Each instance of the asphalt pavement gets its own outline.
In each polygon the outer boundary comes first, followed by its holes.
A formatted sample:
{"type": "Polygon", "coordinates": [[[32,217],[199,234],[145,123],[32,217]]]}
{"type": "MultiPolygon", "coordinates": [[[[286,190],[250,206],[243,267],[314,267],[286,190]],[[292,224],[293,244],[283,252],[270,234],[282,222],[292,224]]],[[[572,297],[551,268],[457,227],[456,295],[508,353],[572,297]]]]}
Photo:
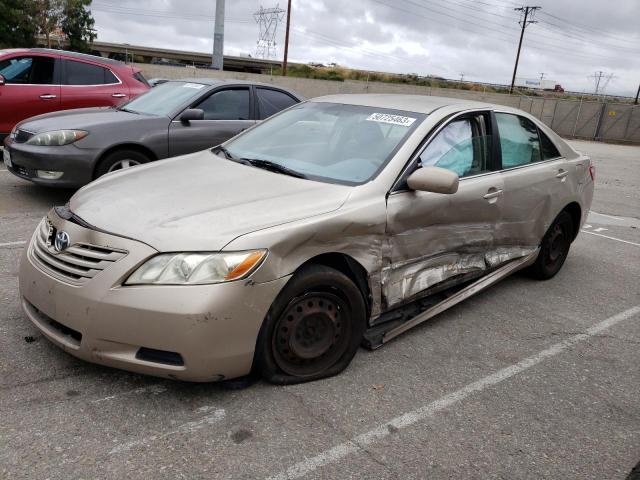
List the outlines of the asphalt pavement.
{"type": "Polygon", "coordinates": [[[20,312],[17,284],[18,260],[26,240],[51,205],[64,204],[73,192],[36,187],[0,169],[0,478],[78,479],[82,478],[173,479],[177,478],[236,479],[273,478],[386,479],[502,478],[507,479],[624,479],[640,460],[640,148],[573,141],[575,147],[591,155],[598,169],[593,210],[562,271],[551,281],[537,282],[517,274],[372,352],[361,349],[349,369],[335,378],[283,388],[259,382],[243,390],[229,390],[217,384],[191,384],[157,379],[88,364],[71,357],[45,340],[20,312]]]}

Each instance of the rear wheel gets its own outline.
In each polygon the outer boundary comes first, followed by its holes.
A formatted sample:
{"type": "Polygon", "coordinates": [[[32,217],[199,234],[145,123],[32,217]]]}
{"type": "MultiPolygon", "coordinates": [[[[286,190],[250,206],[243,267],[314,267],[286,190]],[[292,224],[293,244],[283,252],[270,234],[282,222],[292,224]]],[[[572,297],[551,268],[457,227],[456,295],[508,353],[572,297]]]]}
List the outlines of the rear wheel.
{"type": "Polygon", "coordinates": [[[549,279],[556,275],[563,265],[567,257],[573,237],[574,228],[572,218],[567,212],[563,211],[558,216],[548,230],[543,239],[540,248],[540,252],[536,261],[527,271],[534,278],[541,280],[549,279]]]}
{"type": "Polygon", "coordinates": [[[256,364],[264,378],[273,383],[288,384],[319,379],[338,374],[348,366],[358,349],[365,327],[365,305],[361,293],[351,280],[339,271],[321,265],[310,265],[297,272],[274,302],[261,329],[256,350],[256,364]]]}
{"type": "Polygon", "coordinates": [[[150,161],[149,157],[140,151],[127,149],[120,150],[117,150],[106,155],[99,163],[95,172],[95,179],[105,174],[129,168],[143,164],[150,161]]]}

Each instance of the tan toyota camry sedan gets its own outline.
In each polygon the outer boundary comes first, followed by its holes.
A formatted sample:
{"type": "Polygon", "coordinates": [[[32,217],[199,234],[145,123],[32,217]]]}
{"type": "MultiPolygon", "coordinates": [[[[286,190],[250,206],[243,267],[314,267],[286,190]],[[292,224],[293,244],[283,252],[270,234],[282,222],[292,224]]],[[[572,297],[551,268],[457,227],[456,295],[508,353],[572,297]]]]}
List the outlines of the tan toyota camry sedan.
{"type": "Polygon", "coordinates": [[[254,370],[275,383],[301,382],[337,374],[348,365],[361,344],[373,349],[512,273],[525,267],[535,279],[550,279],[560,270],[591,206],[595,172],[589,158],[575,151],[544,124],[522,111],[501,106],[435,97],[400,95],[339,95],[318,98],[292,107],[216,148],[110,174],[79,190],[66,206],[55,208],[42,220],[24,253],[20,268],[20,290],[25,314],[47,338],[71,354],[91,362],[147,374],[192,381],[214,381],[242,376],[254,370]]]}

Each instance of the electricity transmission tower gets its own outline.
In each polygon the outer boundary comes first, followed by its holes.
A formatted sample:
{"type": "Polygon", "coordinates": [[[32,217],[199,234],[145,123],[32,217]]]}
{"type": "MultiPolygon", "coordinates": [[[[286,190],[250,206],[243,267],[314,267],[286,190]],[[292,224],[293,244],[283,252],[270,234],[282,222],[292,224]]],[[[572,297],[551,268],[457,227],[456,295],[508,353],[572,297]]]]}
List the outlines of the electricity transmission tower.
{"type": "Polygon", "coordinates": [[[612,78],[615,78],[613,73],[606,75],[603,71],[599,71],[594,73],[590,78],[593,78],[595,82],[595,95],[602,94],[604,93],[608,85],[612,78]],[[604,83],[603,81],[604,78],[604,83]]]}
{"type": "Polygon", "coordinates": [[[521,33],[517,53],[513,74],[509,92],[511,94],[513,91],[516,76],[520,54],[524,33],[525,30],[528,25],[533,23],[537,23],[534,19],[535,12],[542,7],[539,6],[527,6],[523,7],[515,8],[514,10],[523,12],[523,19],[519,22],[521,26],[521,33]]]}
{"type": "Polygon", "coordinates": [[[280,8],[278,4],[274,7],[265,9],[261,5],[258,11],[254,13],[254,18],[259,27],[259,37],[257,42],[256,55],[259,58],[271,58],[276,56],[276,43],[275,38],[279,24],[284,18],[286,10],[280,8]]]}

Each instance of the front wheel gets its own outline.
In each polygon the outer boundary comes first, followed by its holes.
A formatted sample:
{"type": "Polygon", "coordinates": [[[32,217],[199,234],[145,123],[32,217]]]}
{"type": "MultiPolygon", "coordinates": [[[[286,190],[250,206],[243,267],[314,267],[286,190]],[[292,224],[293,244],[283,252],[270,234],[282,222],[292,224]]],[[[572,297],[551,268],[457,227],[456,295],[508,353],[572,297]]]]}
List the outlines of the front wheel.
{"type": "Polygon", "coordinates": [[[97,178],[108,173],[130,168],[136,166],[149,162],[150,159],[143,153],[136,150],[122,149],[110,153],[101,160],[96,168],[95,174],[95,178],[97,178]]]}
{"type": "Polygon", "coordinates": [[[338,374],[349,365],[359,346],[365,329],[366,319],[364,300],[358,288],[348,277],[335,269],[318,265],[310,265],[297,272],[273,303],[262,327],[258,340],[256,354],[256,364],[263,377],[272,383],[287,384],[314,380],[338,374]]]}
{"type": "Polygon", "coordinates": [[[534,264],[529,267],[528,272],[533,278],[541,280],[546,280],[551,278],[557,274],[563,265],[568,255],[573,236],[574,228],[572,218],[567,212],[563,211],[558,216],[548,230],[541,243],[539,254],[534,264]]]}

